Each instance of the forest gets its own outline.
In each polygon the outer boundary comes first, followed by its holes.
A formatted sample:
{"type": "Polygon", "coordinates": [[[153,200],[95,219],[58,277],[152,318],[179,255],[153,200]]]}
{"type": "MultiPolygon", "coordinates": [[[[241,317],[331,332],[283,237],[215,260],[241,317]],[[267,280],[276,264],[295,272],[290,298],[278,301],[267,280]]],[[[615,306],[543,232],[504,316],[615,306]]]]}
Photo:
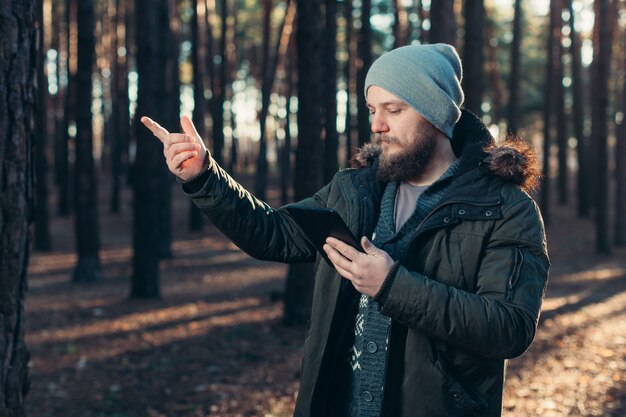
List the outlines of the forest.
{"type": "Polygon", "coordinates": [[[498,143],[521,139],[534,147],[542,167],[541,183],[532,193],[545,223],[551,267],[537,334],[529,351],[509,361],[502,406],[504,416],[626,416],[626,0],[132,0],[0,0],[0,417],[197,417],[212,416],[283,417],[293,415],[299,384],[303,345],[311,313],[315,264],[263,262],[246,255],[200,212],[164,163],[163,146],[138,120],[147,115],[172,132],[181,132],[180,116],[190,116],[215,161],[256,197],[275,208],[312,196],[349,164],[356,150],[371,141],[370,114],[363,94],[367,69],[384,52],[406,45],[445,43],[455,46],[463,64],[464,107],[478,116],[498,143]]]}

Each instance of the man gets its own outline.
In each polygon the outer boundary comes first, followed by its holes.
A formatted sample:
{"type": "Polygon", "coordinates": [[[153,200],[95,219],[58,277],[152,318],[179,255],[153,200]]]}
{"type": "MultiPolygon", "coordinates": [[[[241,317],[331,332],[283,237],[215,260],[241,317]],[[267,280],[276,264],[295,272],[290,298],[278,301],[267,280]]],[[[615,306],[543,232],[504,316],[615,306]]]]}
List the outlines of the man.
{"type": "MultiPolygon", "coordinates": [[[[461,63],[453,47],[443,44],[402,47],[381,56],[371,67],[366,78],[365,95],[371,114],[371,127],[378,145],[367,145],[357,156],[358,168],[342,170],[321,191],[294,205],[334,208],[361,240],[365,254],[331,237],[324,248],[334,267],[319,261],[317,268],[311,320],[305,342],[301,382],[294,416],[500,416],[506,359],[520,355],[529,347],[536,330],[549,267],[544,230],[537,206],[524,190],[533,185],[539,171],[532,150],[520,142],[497,146],[483,124],[473,115],[462,110],[461,63]]],[[[210,156],[188,117],[180,121],[186,134],[170,134],[147,117],[141,120],[162,141],[169,169],[183,181],[183,189],[219,229],[243,250],[256,258],[286,262],[314,261],[317,253],[285,209],[272,209],[234,182],[210,156]]]]}

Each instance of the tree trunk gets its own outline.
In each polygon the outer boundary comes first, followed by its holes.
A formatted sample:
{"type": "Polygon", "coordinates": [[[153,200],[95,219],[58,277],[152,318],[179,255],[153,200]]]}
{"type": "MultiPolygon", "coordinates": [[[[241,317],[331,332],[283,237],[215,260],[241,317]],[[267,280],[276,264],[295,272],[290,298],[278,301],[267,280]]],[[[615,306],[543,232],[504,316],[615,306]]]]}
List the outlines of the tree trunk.
{"type": "Polygon", "coordinates": [[[402,5],[400,0],[393,0],[394,18],[394,24],[392,29],[394,38],[394,48],[400,47],[406,45],[408,41],[410,32],[410,26],[408,18],[408,14],[406,10],[402,5]]]}
{"type": "Polygon", "coordinates": [[[128,73],[127,65],[129,50],[129,46],[126,40],[127,29],[125,23],[128,10],[126,2],[115,0],[116,13],[114,19],[114,28],[112,32],[114,50],[112,55],[113,61],[111,65],[113,70],[112,85],[112,120],[114,127],[113,131],[111,163],[112,173],[112,181],[110,211],[114,213],[120,213],[120,198],[122,179],[128,162],[127,158],[129,137],[129,122],[128,73]],[[122,55],[118,52],[123,48],[126,54],[122,55]]]}
{"type": "MultiPolygon", "coordinates": [[[[201,138],[205,139],[205,124],[204,119],[205,115],[204,76],[201,65],[204,61],[204,57],[205,51],[200,33],[200,20],[198,10],[201,4],[199,0],[194,0],[192,3],[193,14],[191,19],[192,53],[191,57],[193,74],[194,98],[194,106],[192,115],[192,119],[201,138]]],[[[190,207],[189,218],[189,229],[193,231],[200,231],[203,227],[203,215],[199,208],[190,200],[189,207],[190,207]]],[[[205,6],[203,1],[202,6],[205,6]]]]}
{"type": "MultiPolygon", "coordinates": [[[[162,177],[165,173],[166,167],[163,161],[162,145],[153,136],[149,130],[138,128],[137,133],[137,146],[133,179],[134,190],[133,271],[131,287],[131,297],[156,298],[160,296],[158,263],[162,229],[158,226],[161,219],[161,213],[158,205],[162,203],[160,195],[163,185],[162,177]]],[[[144,12],[135,14],[136,20],[136,32],[138,83],[137,118],[146,115],[158,120],[168,120],[170,109],[162,104],[172,97],[163,88],[167,83],[167,69],[164,63],[167,59],[168,49],[162,45],[168,45],[169,25],[163,23],[163,16],[168,14],[168,0],[137,0],[135,10],[144,12]]]]}
{"type": "Polygon", "coordinates": [[[336,56],[337,46],[336,38],[337,34],[337,0],[325,0],[325,18],[326,22],[325,43],[325,110],[324,114],[325,126],[325,139],[324,150],[325,154],[324,171],[324,182],[329,182],[337,172],[338,168],[338,134],[336,125],[337,123],[337,60],[336,56]]]}
{"type": "Polygon", "coordinates": [[[59,215],[64,216],[69,215],[70,211],[72,195],[71,196],[70,177],[69,150],[70,135],[69,134],[70,126],[75,119],[76,104],[76,58],[75,54],[76,46],[76,20],[77,0],[66,0],[66,8],[65,12],[66,24],[66,67],[68,83],[65,93],[65,98],[63,120],[58,146],[58,153],[59,159],[54,161],[57,167],[59,194],[57,207],[59,215]]]}
{"type": "Polygon", "coordinates": [[[226,54],[227,20],[227,0],[221,0],[221,33],[219,51],[220,62],[219,73],[219,83],[215,83],[215,89],[213,93],[214,96],[212,100],[213,109],[212,113],[213,119],[213,133],[212,156],[218,164],[222,164],[223,160],[224,134],[224,106],[226,90],[227,65],[226,54]]]}
{"type": "Polygon", "coordinates": [[[74,178],[75,184],[75,222],[76,244],[78,255],[78,263],[74,271],[73,280],[77,282],[88,282],[100,280],[102,276],[99,259],[99,240],[97,198],[97,186],[93,152],[92,114],[91,110],[92,102],[92,78],[95,55],[95,38],[94,33],[95,25],[94,0],[82,0],[78,2],[77,17],[78,39],[76,99],[76,122],[77,128],[75,170],[74,178]]]}
{"type": "Polygon", "coordinates": [[[24,336],[24,299],[27,286],[27,271],[30,240],[29,225],[33,219],[33,143],[36,138],[32,123],[35,111],[36,86],[33,78],[36,68],[37,45],[34,24],[36,6],[40,10],[42,4],[32,0],[19,2],[0,0],[0,46],[0,125],[0,213],[0,325],[0,415],[4,417],[26,417],[25,398],[29,388],[28,366],[29,355],[24,336]]]}
{"type": "Polygon", "coordinates": [[[344,70],[344,74],[346,90],[346,104],[345,127],[346,159],[348,163],[352,158],[352,153],[354,144],[353,139],[353,124],[352,99],[355,89],[353,86],[356,74],[355,57],[355,39],[354,35],[352,14],[353,10],[352,0],[345,0],[345,6],[344,15],[346,23],[345,34],[345,41],[347,56],[344,70]]]}
{"type": "Polygon", "coordinates": [[[39,140],[35,147],[36,194],[35,229],[34,227],[35,241],[35,249],[41,251],[49,251],[51,247],[48,204],[48,173],[47,146],[49,134],[47,127],[47,118],[48,112],[53,113],[55,109],[48,109],[47,106],[49,96],[47,86],[48,81],[44,73],[44,43],[43,0],[38,0],[37,11],[37,44],[40,45],[37,52],[37,95],[36,118],[36,129],[39,140]]]}
{"type": "Polygon", "coordinates": [[[372,63],[372,30],[370,21],[371,13],[371,0],[362,0],[361,11],[361,26],[358,39],[358,53],[356,58],[357,66],[357,89],[356,93],[357,105],[358,141],[359,148],[370,141],[371,134],[371,130],[369,118],[369,110],[366,105],[366,97],[363,96],[364,92],[365,80],[367,73],[372,63]]]}
{"type": "MultiPolygon", "coordinates": [[[[617,130],[617,139],[615,152],[616,158],[616,164],[615,215],[615,234],[614,241],[615,245],[621,247],[626,246],[626,156],[626,120],[622,120],[617,130]]],[[[626,111],[626,84],[625,82],[622,93],[622,112],[626,111]]]]}
{"type": "Polygon", "coordinates": [[[557,52],[558,46],[556,42],[558,35],[557,31],[560,31],[560,0],[551,0],[550,3],[549,31],[547,45],[547,70],[545,84],[544,109],[543,110],[544,116],[543,137],[544,135],[543,152],[543,174],[541,188],[540,204],[543,218],[546,225],[549,225],[551,219],[550,212],[550,171],[551,127],[552,116],[554,112],[556,95],[554,94],[556,60],[560,58],[557,52]]]}
{"type": "Polygon", "coordinates": [[[259,116],[260,135],[259,136],[259,151],[257,161],[255,184],[255,193],[258,198],[265,201],[266,195],[268,167],[267,162],[267,140],[266,123],[274,74],[270,74],[270,45],[271,17],[273,6],[272,0],[263,0],[263,30],[262,53],[262,86],[261,90],[262,98],[261,110],[259,116]]]}
{"type": "Polygon", "coordinates": [[[570,51],[572,59],[572,77],[573,99],[573,113],[575,136],[577,140],[577,145],[576,149],[578,166],[577,181],[577,208],[579,217],[589,217],[589,188],[588,167],[587,140],[584,133],[584,128],[585,116],[584,105],[585,101],[584,96],[582,64],[581,57],[581,43],[579,34],[576,30],[575,19],[575,14],[572,0],[568,0],[567,5],[570,15],[570,38],[571,42],[570,47],[570,51]]]}
{"type": "MultiPolygon", "coordinates": [[[[559,18],[559,30],[556,38],[559,52],[558,58],[555,62],[557,66],[555,70],[557,77],[555,86],[557,93],[557,106],[555,110],[557,119],[556,128],[558,155],[558,171],[557,182],[558,198],[559,204],[563,205],[567,203],[568,197],[568,169],[567,165],[568,157],[568,126],[565,113],[565,96],[566,92],[563,84],[563,80],[565,75],[563,62],[562,58],[565,52],[562,40],[562,31],[563,21],[559,18]]],[[[560,3],[559,16],[562,14],[562,5],[560,3]]]]}
{"type": "Polygon", "coordinates": [[[281,204],[284,205],[290,202],[289,194],[292,183],[291,157],[292,153],[292,136],[290,123],[291,117],[291,113],[290,104],[293,93],[293,85],[295,81],[294,76],[294,64],[296,60],[296,56],[295,45],[289,45],[287,50],[289,59],[286,69],[286,75],[284,80],[284,84],[286,101],[286,113],[284,125],[285,135],[283,146],[281,152],[281,160],[280,167],[281,173],[280,178],[281,200],[281,204]]]}
{"type": "MultiPolygon", "coordinates": [[[[615,214],[615,233],[614,242],[616,246],[626,246],[626,120],[623,118],[620,124],[617,128],[617,140],[615,152],[616,162],[615,214]]],[[[626,81],[623,84],[621,97],[622,101],[622,115],[626,114],[626,81]]],[[[626,39],[624,39],[623,48],[622,47],[624,71],[626,72],[626,39]]]]}
{"type": "Polygon", "coordinates": [[[611,250],[610,246],[608,228],[608,140],[607,112],[609,94],[608,87],[610,69],[612,42],[612,20],[609,15],[610,11],[610,0],[596,0],[597,13],[595,23],[597,27],[597,36],[594,40],[594,48],[598,50],[597,61],[595,69],[596,73],[595,81],[592,90],[592,141],[596,148],[596,161],[594,169],[594,173],[596,196],[596,249],[598,253],[609,254],[611,250]]]}
{"type": "Polygon", "coordinates": [[[514,12],[513,33],[511,48],[511,70],[509,78],[509,90],[508,113],[507,120],[508,132],[513,135],[517,135],[518,127],[518,96],[520,73],[520,48],[522,41],[522,23],[523,17],[522,0],[515,0],[514,12]]]}
{"type": "Polygon", "coordinates": [[[454,0],[440,0],[438,1],[432,1],[430,9],[430,19],[431,27],[429,33],[429,43],[446,43],[454,46],[456,43],[456,30],[457,30],[454,11],[454,0]]]}
{"type": "Polygon", "coordinates": [[[463,87],[465,94],[465,100],[464,107],[476,114],[480,116],[484,89],[483,84],[484,61],[483,57],[484,43],[484,23],[485,17],[484,0],[465,0],[464,10],[465,14],[465,36],[463,64],[463,87]]]}
{"type": "MultiPolygon", "coordinates": [[[[324,41],[322,8],[324,0],[298,0],[297,26],[298,62],[298,126],[299,138],[296,159],[295,182],[295,201],[310,196],[322,187],[322,145],[321,141],[322,91],[318,86],[323,85],[324,72],[323,59],[324,41]]],[[[285,302],[284,321],[289,324],[304,323],[309,318],[313,288],[314,265],[310,264],[294,264],[290,266],[285,292],[285,302]]]]}

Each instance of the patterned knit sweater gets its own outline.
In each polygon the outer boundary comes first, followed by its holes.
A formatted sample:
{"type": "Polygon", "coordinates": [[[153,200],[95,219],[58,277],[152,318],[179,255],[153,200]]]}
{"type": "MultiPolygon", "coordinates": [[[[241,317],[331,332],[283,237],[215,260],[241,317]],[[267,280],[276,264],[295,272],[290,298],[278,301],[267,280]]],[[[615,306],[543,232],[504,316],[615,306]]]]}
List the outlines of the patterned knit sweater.
{"type": "MultiPolygon", "coordinates": [[[[349,382],[347,415],[354,417],[378,417],[381,413],[383,400],[391,321],[389,317],[380,314],[380,305],[370,297],[362,295],[359,304],[354,327],[354,343],[350,351],[349,360],[351,371],[349,382]]],[[[418,226],[435,207],[454,177],[459,165],[457,161],[451,165],[445,173],[419,196],[413,214],[397,232],[396,229],[394,207],[399,183],[388,183],[383,194],[379,219],[372,240],[375,246],[383,249],[396,261],[403,262],[418,226]]]]}

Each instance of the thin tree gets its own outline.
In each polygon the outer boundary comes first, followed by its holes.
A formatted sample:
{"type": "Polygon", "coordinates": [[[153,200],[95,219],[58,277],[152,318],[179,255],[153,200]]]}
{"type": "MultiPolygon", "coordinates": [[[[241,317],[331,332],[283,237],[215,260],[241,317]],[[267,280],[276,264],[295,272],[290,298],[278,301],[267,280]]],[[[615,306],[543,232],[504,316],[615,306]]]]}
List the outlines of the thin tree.
{"type": "Polygon", "coordinates": [[[288,61],[286,65],[285,77],[283,82],[285,91],[284,95],[286,99],[286,114],[284,124],[285,137],[281,151],[280,176],[281,204],[286,205],[290,200],[289,194],[292,183],[292,171],[291,164],[292,150],[291,115],[291,108],[290,104],[293,93],[293,86],[296,81],[295,74],[296,76],[295,65],[296,58],[295,42],[291,42],[292,35],[289,36],[290,40],[287,46],[287,57],[288,61]]]}
{"type": "Polygon", "coordinates": [[[446,43],[452,45],[456,45],[456,29],[457,31],[454,9],[454,0],[440,0],[438,1],[431,1],[430,12],[430,19],[431,27],[429,33],[429,43],[446,43]]]}
{"type": "Polygon", "coordinates": [[[362,0],[361,5],[361,26],[359,32],[357,47],[358,51],[356,59],[357,65],[357,97],[361,98],[357,100],[358,145],[361,147],[370,140],[369,110],[366,105],[366,101],[362,97],[364,89],[367,72],[372,63],[372,29],[370,20],[371,14],[371,0],[362,0]]]}
{"type": "MultiPolygon", "coordinates": [[[[205,118],[204,72],[201,67],[204,57],[205,50],[202,40],[200,26],[202,20],[198,10],[202,5],[204,13],[208,13],[204,7],[204,2],[200,0],[193,0],[192,5],[191,30],[192,43],[191,58],[193,74],[194,102],[194,106],[192,114],[192,119],[201,138],[205,138],[205,127],[204,116],[205,118]]],[[[203,215],[199,208],[190,200],[189,209],[189,228],[193,231],[197,231],[202,230],[203,224],[203,215]]]]}
{"type": "Polygon", "coordinates": [[[516,135],[518,130],[518,108],[520,72],[520,48],[522,41],[522,25],[523,15],[522,0],[515,0],[514,10],[513,31],[513,36],[511,46],[511,70],[509,76],[509,95],[507,121],[507,129],[510,134],[516,135]]]}
{"type": "Polygon", "coordinates": [[[584,102],[583,73],[581,55],[581,45],[580,36],[576,28],[575,19],[575,14],[572,0],[567,0],[567,6],[570,16],[570,50],[572,65],[573,114],[574,124],[574,130],[577,143],[576,149],[578,166],[577,181],[577,209],[579,217],[589,217],[589,201],[588,156],[586,151],[587,147],[587,140],[584,133],[584,125],[585,117],[584,102]]]}
{"type": "Polygon", "coordinates": [[[556,61],[560,58],[557,51],[558,47],[556,40],[561,29],[559,24],[560,20],[560,0],[550,0],[549,25],[549,31],[547,43],[547,58],[545,86],[544,107],[543,111],[544,117],[543,135],[544,139],[543,146],[543,174],[541,187],[540,204],[545,225],[549,225],[551,219],[550,212],[550,172],[551,124],[556,96],[554,92],[554,86],[556,81],[555,70],[558,65],[556,61]]]}
{"type": "Polygon", "coordinates": [[[394,19],[394,23],[392,29],[394,40],[394,48],[406,45],[409,38],[410,26],[409,28],[408,14],[406,10],[402,5],[400,0],[393,0],[394,19]]]}
{"type": "MultiPolygon", "coordinates": [[[[557,182],[558,200],[559,204],[566,204],[568,199],[568,169],[567,165],[568,155],[568,125],[566,119],[565,99],[566,91],[563,82],[565,75],[565,70],[563,60],[565,49],[562,40],[562,33],[563,21],[561,17],[559,19],[559,30],[557,34],[556,42],[558,45],[558,58],[555,62],[557,66],[555,70],[557,77],[555,85],[557,95],[555,112],[556,118],[556,134],[558,154],[557,153],[558,169],[557,182]]],[[[563,3],[560,4],[559,16],[562,16],[563,3]]]]}
{"type": "Polygon", "coordinates": [[[36,194],[35,200],[36,204],[34,233],[35,235],[35,249],[41,251],[49,251],[51,248],[51,244],[48,203],[48,185],[47,181],[48,175],[47,146],[49,133],[47,127],[47,110],[49,98],[47,85],[48,81],[44,72],[44,30],[43,9],[42,0],[39,0],[37,8],[37,17],[36,21],[37,37],[37,41],[40,46],[37,52],[37,88],[36,125],[37,136],[39,139],[35,147],[36,194]]]}
{"type": "Polygon", "coordinates": [[[62,127],[58,139],[58,149],[57,154],[59,158],[55,160],[55,164],[58,174],[58,186],[59,190],[58,201],[58,215],[65,216],[71,212],[71,201],[72,197],[70,183],[70,173],[71,169],[69,159],[70,126],[75,121],[76,99],[76,21],[77,0],[66,0],[65,21],[66,35],[65,33],[66,47],[66,61],[65,65],[66,69],[68,83],[65,93],[65,98],[62,127]]]}
{"type": "Polygon", "coordinates": [[[112,147],[111,164],[112,173],[111,198],[110,211],[117,214],[120,210],[120,198],[122,178],[126,171],[128,163],[129,125],[128,69],[129,45],[127,39],[129,31],[126,24],[129,10],[127,2],[115,0],[114,30],[112,34],[114,45],[112,59],[112,96],[113,100],[112,107],[114,131],[112,147]]]}
{"type": "Polygon", "coordinates": [[[610,68],[612,44],[612,32],[613,26],[610,14],[611,2],[607,0],[595,0],[597,13],[595,17],[596,32],[597,36],[594,40],[594,49],[597,49],[597,61],[595,65],[595,78],[592,90],[592,141],[596,148],[594,174],[596,195],[595,214],[596,236],[596,249],[598,253],[607,254],[611,252],[608,229],[608,144],[607,140],[608,130],[607,113],[609,92],[608,87],[610,68]]]}
{"type": "MultiPolygon", "coordinates": [[[[616,183],[615,196],[615,233],[614,242],[616,246],[626,246],[626,120],[623,118],[617,129],[617,140],[615,152],[616,163],[615,172],[616,183]]],[[[622,115],[626,113],[626,81],[622,85],[621,99],[622,115]]],[[[623,67],[626,73],[626,37],[623,41],[622,51],[623,67]]]]}
{"type": "Polygon", "coordinates": [[[338,134],[336,126],[337,122],[337,60],[336,56],[337,46],[337,0],[325,0],[325,18],[326,22],[325,41],[325,106],[324,104],[325,136],[324,179],[326,183],[331,180],[338,170],[338,134]]]}
{"type": "Polygon", "coordinates": [[[345,133],[346,153],[346,161],[352,160],[353,142],[353,113],[352,109],[353,105],[352,97],[355,89],[353,85],[356,77],[355,52],[356,48],[355,46],[356,40],[354,35],[352,14],[353,10],[352,0],[345,0],[344,5],[345,31],[345,47],[347,55],[344,68],[344,77],[346,89],[345,133]]]}
{"type": "Polygon", "coordinates": [[[263,30],[262,53],[262,65],[261,110],[259,116],[259,124],[260,128],[259,141],[259,151],[257,161],[255,183],[255,193],[258,198],[265,199],[267,184],[268,165],[267,162],[267,140],[266,123],[269,107],[271,91],[271,87],[273,83],[274,74],[270,74],[271,59],[270,55],[271,19],[273,4],[273,0],[263,0],[263,30]]]}
{"type": "Polygon", "coordinates": [[[214,109],[212,113],[213,117],[213,133],[212,156],[219,165],[223,162],[224,134],[224,104],[226,95],[227,75],[226,45],[227,31],[227,22],[228,4],[227,0],[220,0],[221,8],[221,33],[219,45],[219,82],[215,83],[213,92],[214,98],[212,102],[214,109]]]}
{"type": "MultiPolygon", "coordinates": [[[[324,74],[323,53],[324,38],[323,29],[324,22],[322,12],[323,0],[297,0],[297,31],[296,35],[298,56],[298,146],[296,154],[295,181],[295,199],[299,200],[312,195],[322,186],[322,161],[321,122],[323,98],[322,91],[318,86],[323,85],[324,74]]],[[[312,298],[314,269],[312,264],[311,263],[290,265],[285,291],[284,322],[288,324],[302,323],[309,319],[312,298]]]]}
{"type": "Polygon", "coordinates": [[[509,78],[509,96],[507,122],[508,130],[512,135],[516,135],[518,130],[518,110],[520,71],[520,63],[521,59],[520,48],[523,36],[522,29],[523,13],[522,0],[516,0],[514,8],[513,35],[511,46],[511,70],[509,78]]]}
{"type": "Polygon", "coordinates": [[[73,280],[77,282],[89,282],[99,280],[102,276],[98,252],[100,244],[99,240],[96,175],[93,156],[92,103],[92,77],[95,58],[95,38],[94,33],[95,25],[94,0],[80,0],[77,5],[77,18],[78,40],[77,46],[76,121],[77,128],[75,170],[74,176],[75,186],[75,222],[76,244],[78,255],[78,262],[73,275],[73,280]]]}
{"type": "Polygon", "coordinates": [[[41,1],[27,0],[20,2],[1,0],[0,5],[3,15],[0,31],[0,107],[0,162],[0,174],[0,233],[0,349],[0,415],[8,417],[22,417],[26,415],[25,399],[29,386],[28,368],[29,354],[25,340],[25,322],[24,299],[27,286],[27,271],[30,241],[29,226],[33,218],[33,190],[34,184],[32,160],[33,144],[36,139],[32,124],[35,110],[32,99],[37,93],[32,75],[36,70],[37,45],[35,41],[34,24],[36,8],[41,9],[41,1]]]}
{"type": "MultiPolygon", "coordinates": [[[[162,176],[166,168],[163,163],[162,147],[147,129],[137,128],[137,146],[133,179],[134,214],[133,239],[133,270],[131,286],[131,297],[156,298],[160,296],[158,262],[162,228],[157,225],[161,220],[159,205],[162,204],[161,195],[163,184],[162,176]]],[[[162,100],[171,98],[162,92],[166,84],[166,62],[168,50],[163,46],[168,45],[169,29],[168,19],[163,19],[168,13],[168,0],[137,0],[135,10],[143,12],[135,14],[136,22],[136,33],[138,83],[137,116],[147,115],[157,120],[167,120],[170,109],[162,104],[162,100]]]]}
{"type": "Polygon", "coordinates": [[[483,84],[484,62],[483,54],[485,37],[484,28],[485,13],[484,0],[465,0],[464,5],[465,27],[465,35],[463,59],[464,66],[463,81],[463,89],[465,93],[465,107],[476,114],[480,116],[484,89],[483,84]]]}

